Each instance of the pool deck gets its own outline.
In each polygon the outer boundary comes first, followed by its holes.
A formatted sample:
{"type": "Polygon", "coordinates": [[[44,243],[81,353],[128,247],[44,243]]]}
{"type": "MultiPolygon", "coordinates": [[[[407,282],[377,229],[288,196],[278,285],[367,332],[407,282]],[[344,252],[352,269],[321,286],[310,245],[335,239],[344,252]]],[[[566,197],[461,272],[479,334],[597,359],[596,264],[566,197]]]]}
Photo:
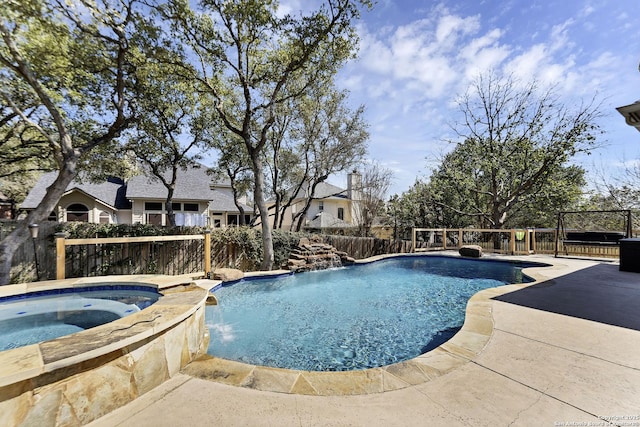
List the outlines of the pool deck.
{"type": "MultiPolygon", "coordinates": [[[[314,387],[298,390],[282,384],[303,374],[284,370],[269,370],[271,377],[259,386],[245,378],[236,385],[228,384],[234,374],[218,372],[207,377],[205,370],[191,367],[130,403],[90,424],[94,426],[247,426],[418,425],[441,426],[520,426],[601,425],[640,426],[640,273],[619,272],[617,263],[537,256],[503,258],[551,263],[554,267],[533,269],[537,282],[531,285],[510,287],[508,293],[496,292],[479,301],[480,307],[487,307],[492,326],[484,333],[469,332],[458,338],[459,345],[445,345],[436,350],[446,362],[423,363],[424,380],[415,381],[404,373],[394,375],[393,368],[381,373],[382,387],[355,393],[321,393],[314,387]],[[470,352],[463,347],[473,347],[483,341],[482,347],[470,352]],[[486,335],[485,341],[478,340],[478,335],[486,335]],[[459,363],[448,363],[455,358],[459,363]]],[[[362,382],[362,374],[343,373],[344,382],[362,382]]]]}

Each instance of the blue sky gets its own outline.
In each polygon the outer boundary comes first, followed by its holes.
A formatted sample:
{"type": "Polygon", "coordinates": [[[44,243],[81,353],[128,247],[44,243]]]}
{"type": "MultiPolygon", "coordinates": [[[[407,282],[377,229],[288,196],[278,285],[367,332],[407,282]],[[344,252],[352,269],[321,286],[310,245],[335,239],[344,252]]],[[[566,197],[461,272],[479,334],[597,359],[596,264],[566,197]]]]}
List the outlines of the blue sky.
{"type": "MultiPolygon", "coordinates": [[[[606,116],[600,123],[606,134],[601,141],[604,145],[588,157],[579,158],[575,161],[590,170],[601,168],[612,171],[621,171],[625,163],[640,159],[640,133],[626,124],[614,107],[630,104],[640,98],[640,17],[637,0],[574,0],[552,1],[498,0],[404,1],[380,0],[370,12],[365,12],[358,26],[361,42],[358,59],[348,64],[340,73],[339,84],[350,91],[353,107],[364,103],[370,128],[369,157],[395,172],[390,194],[405,192],[418,178],[425,178],[434,163],[429,160],[453,148],[442,140],[453,136],[449,126],[457,117],[452,102],[478,73],[491,69],[528,81],[535,78],[543,85],[554,84],[566,105],[576,105],[597,95],[602,102],[606,116]]],[[[299,10],[310,6],[306,0],[280,1],[283,9],[299,10]]],[[[333,183],[344,186],[343,177],[333,177],[333,183]]]]}

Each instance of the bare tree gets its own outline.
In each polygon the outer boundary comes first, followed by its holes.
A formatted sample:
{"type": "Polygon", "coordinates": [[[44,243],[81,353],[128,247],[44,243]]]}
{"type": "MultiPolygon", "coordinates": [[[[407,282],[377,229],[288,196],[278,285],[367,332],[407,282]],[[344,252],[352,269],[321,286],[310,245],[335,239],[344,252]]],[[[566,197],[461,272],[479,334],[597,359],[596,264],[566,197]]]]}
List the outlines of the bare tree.
{"type": "Polygon", "coordinates": [[[361,236],[369,236],[375,219],[380,215],[384,214],[385,210],[385,201],[392,182],[393,175],[392,171],[383,167],[377,163],[372,163],[362,168],[360,174],[355,174],[352,191],[353,216],[358,227],[358,231],[361,236]]]}
{"type": "Polygon", "coordinates": [[[296,133],[301,141],[299,150],[303,155],[303,162],[305,173],[299,186],[307,188],[307,198],[304,206],[296,215],[294,219],[296,231],[300,231],[304,220],[312,202],[315,198],[317,186],[328,179],[330,175],[348,170],[356,164],[361,161],[366,152],[366,143],[369,136],[368,126],[363,117],[365,108],[361,105],[357,110],[353,111],[346,106],[347,93],[335,90],[332,85],[327,86],[315,86],[308,97],[304,98],[299,107],[299,117],[296,133]]]}
{"type": "Polygon", "coordinates": [[[473,218],[483,226],[502,229],[509,218],[524,206],[532,206],[547,199],[547,206],[557,206],[569,202],[579,195],[579,187],[582,181],[582,170],[568,164],[569,160],[578,153],[588,153],[595,148],[600,130],[597,120],[602,116],[595,100],[572,108],[564,106],[553,89],[541,90],[535,81],[522,85],[511,78],[490,73],[479,77],[457,101],[462,120],[453,127],[462,140],[444,159],[431,178],[432,193],[436,195],[436,201],[457,215],[473,218]]]}

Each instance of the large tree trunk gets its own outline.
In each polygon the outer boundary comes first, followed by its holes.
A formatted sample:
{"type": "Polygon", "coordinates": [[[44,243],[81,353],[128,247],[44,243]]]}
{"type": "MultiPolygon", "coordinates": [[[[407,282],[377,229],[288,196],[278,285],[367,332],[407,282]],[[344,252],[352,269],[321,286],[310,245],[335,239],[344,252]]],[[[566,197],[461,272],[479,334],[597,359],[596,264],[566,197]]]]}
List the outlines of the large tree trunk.
{"type": "Polygon", "coordinates": [[[173,203],[174,185],[167,187],[168,191],[166,200],[165,201],[165,208],[167,215],[168,225],[172,227],[176,227],[175,213],[173,209],[173,203]]]}
{"type": "Polygon", "coordinates": [[[266,202],[264,192],[264,178],[262,161],[258,152],[251,153],[251,158],[253,166],[255,178],[254,197],[255,202],[258,208],[261,220],[262,237],[263,245],[263,259],[261,269],[267,271],[272,270],[274,262],[274,253],[273,242],[269,217],[269,211],[266,202]]]}
{"type": "Polygon", "coordinates": [[[306,200],[304,206],[302,210],[296,214],[296,223],[295,230],[296,232],[300,232],[302,230],[302,226],[306,217],[306,215],[310,207],[312,200],[311,195],[308,196],[306,200]]]}
{"type": "Polygon", "coordinates": [[[27,216],[25,220],[19,222],[17,228],[4,239],[0,244],[0,285],[6,285],[10,283],[13,254],[30,236],[28,229],[28,224],[43,222],[55,208],[70,182],[73,180],[76,174],[76,162],[74,161],[63,166],[54,182],[47,190],[47,192],[38,207],[27,216]]]}
{"type": "Polygon", "coordinates": [[[234,185],[232,183],[232,189],[234,201],[234,203],[237,208],[239,212],[239,226],[243,226],[246,225],[245,218],[244,220],[245,213],[244,209],[241,204],[238,200],[238,192],[234,185]]]}

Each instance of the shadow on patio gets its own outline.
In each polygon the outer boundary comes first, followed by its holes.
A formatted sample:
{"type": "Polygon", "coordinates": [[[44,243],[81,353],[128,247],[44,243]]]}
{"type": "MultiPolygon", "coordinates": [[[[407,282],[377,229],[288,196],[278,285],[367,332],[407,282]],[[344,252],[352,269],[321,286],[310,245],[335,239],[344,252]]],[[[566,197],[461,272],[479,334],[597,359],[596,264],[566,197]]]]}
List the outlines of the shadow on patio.
{"type": "Polygon", "coordinates": [[[598,265],[584,269],[516,291],[493,298],[495,300],[555,313],[584,319],[640,331],[640,274],[619,271],[617,265],[607,264],[598,265]]]}

